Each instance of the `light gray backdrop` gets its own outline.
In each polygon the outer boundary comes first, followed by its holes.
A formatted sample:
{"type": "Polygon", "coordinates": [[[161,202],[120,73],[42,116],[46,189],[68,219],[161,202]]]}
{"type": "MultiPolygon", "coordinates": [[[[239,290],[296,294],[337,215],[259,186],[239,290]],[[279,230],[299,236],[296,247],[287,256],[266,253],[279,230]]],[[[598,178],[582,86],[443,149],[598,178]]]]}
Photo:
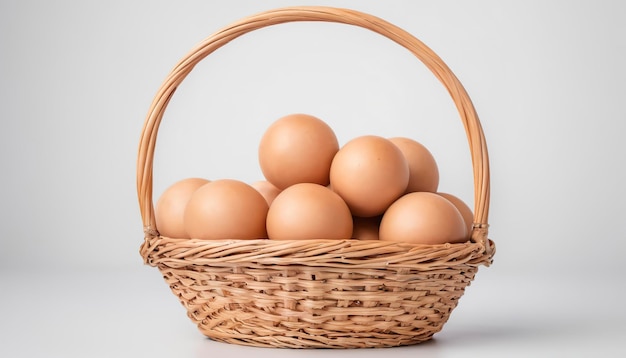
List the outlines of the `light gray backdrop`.
{"type": "MultiPolygon", "coordinates": [[[[200,40],[231,22],[256,12],[280,6],[308,4],[348,7],[368,12],[394,23],[421,39],[444,59],[468,90],[482,120],[491,154],[492,188],[490,235],[499,249],[492,269],[502,273],[529,269],[550,275],[551,270],[603,273],[620,268],[626,237],[624,221],[626,196],[624,87],[626,72],[625,6],[620,1],[305,1],[62,1],[0,1],[0,269],[134,267],[142,264],[138,249],[143,237],[135,186],[136,153],[143,120],[155,92],[175,63],[200,40]]],[[[213,179],[229,177],[253,182],[261,177],[255,154],[260,136],[270,122],[289,112],[317,114],[333,127],[342,143],[357,135],[410,136],[430,147],[441,168],[441,190],[457,194],[472,204],[471,166],[464,131],[448,94],[422,64],[397,44],[365,30],[344,25],[297,23],[256,31],[226,46],[201,63],[179,89],[169,107],[160,132],[155,167],[155,196],[174,181],[191,175],[213,179]]]]}

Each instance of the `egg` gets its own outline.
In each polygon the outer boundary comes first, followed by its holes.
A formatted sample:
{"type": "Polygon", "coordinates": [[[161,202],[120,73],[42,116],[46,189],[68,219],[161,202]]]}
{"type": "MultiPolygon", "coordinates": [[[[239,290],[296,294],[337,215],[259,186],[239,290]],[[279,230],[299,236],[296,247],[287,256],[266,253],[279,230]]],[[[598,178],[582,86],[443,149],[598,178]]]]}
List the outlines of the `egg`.
{"type": "Polygon", "coordinates": [[[428,192],[414,192],[405,195],[394,202],[383,215],[379,231],[379,240],[386,241],[406,242],[420,244],[438,244],[463,242],[467,240],[467,232],[465,223],[459,210],[448,200],[437,194],[428,192]]]}
{"type": "Polygon", "coordinates": [[[381,219],[381,216],[376,216],[374,217],[353,217],[353,231],[352,238],[360,240],[379,240],[379,227],[381,219]]]}
{"type": "Polygon", "coordinates": [[[160,235],[173,238],[188,238],[184,224],[184,214],[185,208],[193,192],[203,185],[210,181],[202,178],[186,178],[175,183],[166,188],[159,198],[155,206],[155,218],[157,230],[159,231],[160,235]]]}
{"type": "Polygon", "coordinates": [[[282,191],[271,183],[262,179],[261,181],[252,182],[251,186],[257,190],[265,199],[270,206],[276,196],[282,191]]]}
{"type": "Polygon", "coordinates": [[[407,161],[409,168],[409,182],[406,191],[407,193],[412,192],[424,191],[429,192],[436,192],[439,184],[439,173],[438,166],[432,153],[422,144],[412,139],[403,137],[395,137],[388,139],[393,143],[402,151],[407,161]]]}
{"type": "Polygon", "coordinates": [[[353,228],[352,216],[347,205],[340,196],[325,186],[312,183],[299,183],[284,189],[274,200],[268,211],[266,225],[269,238],[275,240],[337,239],[350,239],[353,228]]]}
{"type": "Polygon", "coordinates": [[[284,189],[294,184],[301,183],[316,183],[324,186],[329,184],[329,176],[330,166],[334,156],[339,149],[337,137],[329,125],[317,117],[306,114],[290,114],[279,119],[272,123],[262,136],[258,150],[258,157],[261,170],[266,179],[279,189],[284,189]]]}
{"type": "Polygon", "coordinates": [[[220,179],[205,184],[196,190],[191,196],[184,213],[184,222],[186,231],[191,238],[210,240],[227,239],[236,239],[241,240],[267,238],[265,222],[269,207],[264,197],[249,184],[233,179],[220,179]]]}
{"type": "Polygon", "coordinates": [[[438,194],[448,200],[458,209],[462,216],[466,225],[467,233],[467,237],[469,238],[471,234],[473,227],[474,216],[471,209],[463,200],[456,196],[452,194],[448,193],[438,192],[438,194]]]}
{"type": "Polygon", "coordinates": [[[400,149],[386,138],[372,135],[365,135],[353,139],[346,143],[336,154],[332,162],[330,170],[330,183],[333,189],[345,200],[354,216],[369,217],[380,215],[398,198],[405,192],[409,179],[409,168],[406,160],[400,149]]]}

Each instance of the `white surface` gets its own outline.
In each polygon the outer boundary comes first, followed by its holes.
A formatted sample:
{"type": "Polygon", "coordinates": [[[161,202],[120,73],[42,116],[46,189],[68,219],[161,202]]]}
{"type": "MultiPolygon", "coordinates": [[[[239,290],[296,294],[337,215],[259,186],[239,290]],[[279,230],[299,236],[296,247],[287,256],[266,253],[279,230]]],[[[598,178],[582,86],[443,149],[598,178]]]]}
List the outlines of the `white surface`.
{"type": "Polygon", "coordinates": [[[377,349],[339,350],[298,350],[246,347],[216,342],[206,339],[186,316],[183,308],[161,278],[156,268],[142,267],[130,271],[34,272],[0,272],[3,289],[0,310],[0,357],[217,357],[242,357],[252,355],[259,358],[299,357],[380,357],[391,354],[398,357],[623,357],[626,352],[626,310],[623,304],[623,280],[619,276],[591,277],[576,275],[559,276],[501,275],[491,269],[481,269],[441,332],[430,342],[408,347],[377,349]]]}
{"type": "MultiPolygon", "coordinates": [[[[8,1],[0,2],[0,357],[92,357],[103,356],[202,357],[217,354],[284,356],[294,352],[240,348],[207,341],[198,334],[155,270],[141,266],[138,249],[143,237],[135,189],[136,150],[143,121],[156,90],[177,61],[200,40],[229,23],[262,10],[291,5],[329,5],[356,9],[381,17],[417,36],[443,58],[466,87],[480,115],[490,152],[491,174],[490,236],[498,246],[494,267],[481,270],[443,331],[430,344],[392,350],[397,355],[448,357],[463,356],[524,357],[621,356],[624,351],[624,282],[621,265],[626,244],[625,210],[626,194],[624,87],[626,80],[626,3],[619,1],[362,1],[164,1],[8,1]]],[[[441,169],[441,188],[472,202],[470,163],[462,126],[443,87],[405,50],[364,30],[334,24],[298,24],[257,31],[227,45],[201,63],[180,87],[169,106],[159,134],[155,167],[155,196],[170,182],[186,176],[231,177],[252,181],[260,177],[255,150],[263,129],[281,114],[297,111],[318,114],[332,125],[342,142],[363,133],[409,136],[422,141],[434,153],[441,169]]],[[[305,351],[304,355],[384,355],[385,351],[305,351]]]]}

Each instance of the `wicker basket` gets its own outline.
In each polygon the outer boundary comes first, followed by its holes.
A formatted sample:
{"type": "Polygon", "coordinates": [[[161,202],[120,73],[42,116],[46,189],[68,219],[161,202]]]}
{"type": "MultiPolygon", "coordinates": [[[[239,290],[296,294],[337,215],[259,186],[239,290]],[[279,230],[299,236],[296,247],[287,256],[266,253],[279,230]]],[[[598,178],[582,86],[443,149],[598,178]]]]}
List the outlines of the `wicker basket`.
{"type": "Polygon", "coordinates": [[[302,348],[348,348],[401,346],[426,341],[440,331],[481,265],[490,265],[496,248],[487,237],[489,197],[489,170],[486,143],[478,117],[468,95],[459,81],[439,57],[415,37],[386,21],[358,11],[325,7],[290,7],[263,12],[234,23],[204,40],[179,62],[161,86],[149,110],[140,141],[137,168],[138,195],[145,236],[140,252],[146,263],[158,267],[166,282],[185,308],[189,317],[207,337],[219,341],[251,346],[302,348]],[[232,240],[206,241],[194,239],[177,239],[160,236],[155,225],[152,191],[153,158],[158,128],[169,100],[178,86],[199,61],[230,41],[246,33],[263,27],[295,21],[325,21],[359,26],[376,32],[396,42],[410,51],[424,63],[447,89],[457,107],[468,137],[473,167],[475,196],[475,221],[470,241],[458,244],[418,245],[376,241],[344,240],[275,241],[269,240],[232,240]]]}

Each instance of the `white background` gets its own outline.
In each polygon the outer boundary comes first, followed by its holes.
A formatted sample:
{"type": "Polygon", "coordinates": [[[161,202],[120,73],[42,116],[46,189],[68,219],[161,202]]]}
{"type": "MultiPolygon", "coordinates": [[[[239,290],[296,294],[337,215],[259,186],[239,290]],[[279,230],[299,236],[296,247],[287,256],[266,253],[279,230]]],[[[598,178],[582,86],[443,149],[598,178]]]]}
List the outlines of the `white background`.
{"type": "MultiPolygon", "coordinates": [[[[445,357],[474,355],[513,356],[586,356],[598,351],[609,357],[626,350],[620,339],[625,333],[624,280],[621,272],[626,240],[625,114],[626,6],[620,1],[255,1],[0,1],[0,323],[0,356],[197,356],[284,351],[253,350],[207,341],[195,330],[155,269],[143,265],[138,250],[143,237],[135,184],[137,148],[144,117],[158,88],[176,62],[199,41],[237,19],[276,7],[307,4],[348,7],[381,17],[420,38],[448,64],[470,93],[484,127],[491,159],[490,236],[498,245],[494,265],[480,271],[443,331],[429,344],[393,350],[399,354],[445,357]]],[[[473,203],[470,158],[463,128],[445,90],[417,59],[395,43],[363,29],[338,24],[296,23],[259,30],[234,41],[202,61],[180,87],[169,106],[160,129],[155,165],[155,197],[171,182],[190,176],[260,180],[256,151],[262,131],[276,118],[292,112],[311,113],[329,122],[342,143],[361,134],[414,137],[431,149],[441,168],[441,188],[473,203]]],[[[343,354],[386,355],[385,350],[343,354]]]]}

